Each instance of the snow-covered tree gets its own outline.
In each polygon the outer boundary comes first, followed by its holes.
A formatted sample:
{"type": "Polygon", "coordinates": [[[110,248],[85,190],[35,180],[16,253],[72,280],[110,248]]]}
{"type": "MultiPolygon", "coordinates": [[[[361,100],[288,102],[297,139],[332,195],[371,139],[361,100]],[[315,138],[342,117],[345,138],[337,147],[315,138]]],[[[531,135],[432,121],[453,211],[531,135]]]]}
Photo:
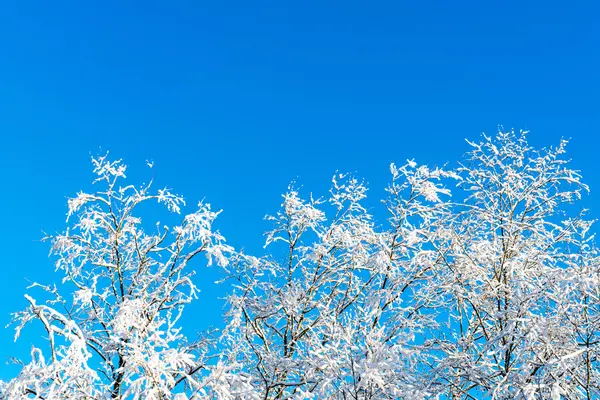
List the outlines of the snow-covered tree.
{"type": "Polygon", "coordinates": [[[232,249],[212,226],[218,213],[202,202],[196,212],[183,216],[176,226],[142,223],[139,204],[157,202],[178,215],[184,199],[166,190],[153,191],[151,185],[125,186],[125,166],[102,157],[93,160],[100,190],[93,194],[81,193],[69,202],[68,231],[50,238],[58,272],[64,276],[62,286],[31,285],[47,293],[41,301],[28,294],[29,308],[15,315],[17,332],[34,320],[46,331],[47,346],[36,347],[19,375],[0,388],[4,398],[85,399],[203,399],[591,399],[600,397],[600,258],[594,242],[592,223],[577,202],[588,188],[564,158],[566,142],[539,151],[528,144],[526,132],[500,132],[494,138],[482,137],[456,168],[432,168],[410,161],[398,168],[393,163],[381,219],[367,196],[367,185],[351,175],[335,174],[328,196],[304,198],[294,184],[289,187],[279,211],[267,218],[273,226],[266,236],[265,254],[251,255],[232,249]],[[196,293],[190,261],[202,253],[222,266],[227,291],[223,330],[214,337],[188,342],[178,324],[180,315],[196,293]]]}
{"type": "Polygon", "coordinates": [[[30,363],[24,365],[20,375],[2,387],[3,398],[73,399],[136,398],[160,399],[172,397],[173,393],[199,392],[203,384],[195,375],[205,367],[207,345],[204,340],[188,341],[181,333],[178,321],[185,306],[196,297],[196,290],[188,264],[202,253],[224,267],[227,261],[225,254],[230,250],[219,233],[212,230],[212,224],[218,213],[211,210],[209,205],[200,203],[196,212],[183,216],[177,226],[144,225],[136,214],[143,203],[154,202],[166,207],[170,212],[179,214],[183,199],[166,189],[152,191],[151,184],[141,186],[123,185],[126,167],[119,162],[100,157],[92,160],[99,190],[93,194],[81,192],[68,201],[68,228],[64,233],[50,237],[57,272],[63,275],[61,292],[55,286],[31,285],[45,290],[47,301],[40,302],[30,295],[25,295],[30,307],[15,315],[17,338],[25,325],[37,320],[45,329],[48,342],[47,348],[33,348],[30,363]]]}
{"type": "Polygon", "coordinates": [[[448,331],[437,331],[427,342],[438,351],[432,353],[435,374],[449,398],[489,398],[502,399],[525,398],[583,398],[600,395],[592,386],[588,369],[595,358],[594,329],[599,313],[591,317],[598,298],[593,292],[597,284],[597,262],[589,235],[590,222],[583,219],[583,212],[570,205],[588,189],[563,158],[566,142],[561,142],[558,147],[537,151],[527,144],[526,133],[500,132],[495,139],[485,137],[481,143],[474,143],[465,163],[458,170],[460,177],[459,186],[465,194],[465,199],[453,207],[453,217],[445,226],[452,231],[452,250],[448,252],[446,278],[441,294],[451,299],[444,313],[448,315],[448,331]],[[582,290],[588,298],[589,307],[575,294],[582,290]],[[587,326],[577,324],[580,317],[589,321],[587,326]],[[581,370],[582,363],[588,367],[581,370]]]}
{"type": "Polygon", "coordinates": [[[342,175],[334,177],[330,196],[325,200],[302,200],[292,186],[286,195],[280,212],[268,218],[275,226],[267,236],[268,247],[282,244],[273,254],[262,258],[242,257],[231,275],[237,289],[229,297],[228,327],[226,331],[231,359],[252,375],[253,384],[261,398],[424,398],[430,395],[414,368],[419,357],[419,350],[414,339],[425,330],[436,328],[435,313],[422,311],[437,309],[440,300],[429,284],[434,278],[448,243],[440,226],[448,211],[448,205],[439,199],[449,192],[439,184],[439,179],[452,175],[439,169],[433,170],[410,163],[401,168],[392,167],[392,183],[388,189],[389,197],[385,203],[389,213],[388,228],[380,229],[362,203],[366,196],[366,186],[354,178],[342,175]],[[329,219],[323,208],[331,212],[329,219]]]}

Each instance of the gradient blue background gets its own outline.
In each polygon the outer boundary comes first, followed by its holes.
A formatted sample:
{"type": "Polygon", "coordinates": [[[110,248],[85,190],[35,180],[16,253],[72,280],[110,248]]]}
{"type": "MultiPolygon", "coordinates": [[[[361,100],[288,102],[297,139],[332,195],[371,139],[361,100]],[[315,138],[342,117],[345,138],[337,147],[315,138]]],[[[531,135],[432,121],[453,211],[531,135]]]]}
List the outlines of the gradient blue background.
{"type": "MultiPolygon", "coordinates": [[[[287,184],[294,178],[315,194],[324,194],[335,170],[354,172],[369,181],[373,198],[382,197],[390,162],[415,158],[418,162],[438,164],[458,160],[467,148],[464,138],[476,138],[483,131],[493,135],[498,124],[511,128],[532,130],[531,141],[537,145],[552,145],[562,137],[573,138],[568,152],[593,190],[585,201],[594,208],[599,198],[598,156],[600,37],[598,2],[515,1],[265,2],[116,2],[51,2],[5,1],[0,7],[0,199],[1,293],[0,324],[9,322],[9,313],[26,306],[22,296],[28,279],[48,283],[56,280],[46,244],[39,243],[43,230],[50,233],[63,230],[66,199],[91,182],[89,155],[109,150],[114,157],[124,158],[137,182],[149,178],[144,161],[154,159],[157,184],[174,188],[193,203],[203,198],[224,211],[217,226],[234,246],[260,251],[266,226],[262,216],[275,211],[287,184]]],[[[200,269],[197,281],[204,292],[185,320],[191,330],[220,322],[219,290],[212,287],[216,271],[200,269]]],[[[12,329],[0,329],[0,378],[8,378],[15,369],[4,365],[9,356],[27,357],[36,336],[29,331],[14,345],[12,329]]]]}

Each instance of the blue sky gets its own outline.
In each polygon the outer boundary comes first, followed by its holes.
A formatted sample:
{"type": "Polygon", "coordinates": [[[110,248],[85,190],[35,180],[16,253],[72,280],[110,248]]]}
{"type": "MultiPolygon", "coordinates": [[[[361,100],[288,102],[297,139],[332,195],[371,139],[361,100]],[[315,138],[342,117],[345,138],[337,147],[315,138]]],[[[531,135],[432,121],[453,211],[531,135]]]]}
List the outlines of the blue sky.
{"type": "MultiPolygon", "coordinates": [[[[4,2],[0,7],[0,165],[2,188],[0,200],[2,264],[0,324],[8,323],[11,313],[24,307],[25,278],[46,283],[55,281],[47,245],[39,242],[43,232],[63,230],[66,199],[91,182],[89,154],[107,150],[130,165],[133,178],[147,180],[144,160],[154,160],[157,184],[174,188],[193,203],[203,198],[224,211],[218,226],[233,246],[259,250],[266,227],[262,216],[276,211],[288,182],[296,178],[309,191],[323,195],[335,170],[354,172],[370,182],[372,197],[382,196],[390,162],[415,158],[417,162],[437,164],[458,160],[467,148],[464,138],[476,138],[483,131],[493,134],[497,126],[532,130],[531,142],[538,145],[553,145],[562,137],[573,138],[568,152],[593,191],[586,201],[594,207],[600,188],[597,166],[600,79],[599,25],[600,7],[596,2],[521,1],[405,2],[306,1],[302,2],[152,2],[4,2]]],[[[198,278],[204,294],[188,320],[201,326],[218,321],[219,311],[210,284],[215,272],[199,270],[198,278]]],[[[10,356],[26,357],[34,337],[26,335],[12,346],[12,329],[0,329],[0,379],[10,374],[4,362],[10,356]]]]}

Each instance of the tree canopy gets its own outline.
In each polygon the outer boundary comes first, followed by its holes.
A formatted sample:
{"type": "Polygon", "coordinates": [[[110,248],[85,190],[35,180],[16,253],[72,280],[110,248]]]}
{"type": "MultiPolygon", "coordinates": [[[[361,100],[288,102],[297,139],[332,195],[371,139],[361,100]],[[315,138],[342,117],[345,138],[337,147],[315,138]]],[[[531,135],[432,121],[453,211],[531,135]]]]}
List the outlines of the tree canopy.
{"type": "Polygon", "coordinates": [[[166,189],[155,190],[152,184],[137,185],[127,182],[125,165],[105,156],[92,158],[97,192],[81,192],[68,201],[67,227],[64,233],[48,237],[60,284],[35,283],[26,297],[29,307],[13,315],[17,336],[29,324],[38,323],[46,332],[17,377],[0,385],[0,398],[15,399],[419,399],[590,399],[600,397],[600,265],[590,217],[578,203],[587,187],[565,157],[566,140],[553,147],[535,149],[527,141],[527,132],[501,131],[493,137],[483,136],[456,166],[433,168],[410,161],[401,166],[390,165],[391,178],[383,204],[387,214],[382,219],[366,204],[367,184],[352,175],[335,174],[328,197],[306,199],[293,184],[286,192],[280,209],[267,218],[273,226],[266,236],[265,254],[249,255],[227,244],[223,235],[212,226],[219,214],[203,201],[189,214],[182,197],[166,189]],[[192,340],[183,336],[179,320],[187,305],[197,299],[194,271],[189,262],[202,256],[222,269],[227,292],[223,329],[192,340]],[[179,223],[167,224],[140,218],[139,209],[149,203],[179,217],[179,223]]]}

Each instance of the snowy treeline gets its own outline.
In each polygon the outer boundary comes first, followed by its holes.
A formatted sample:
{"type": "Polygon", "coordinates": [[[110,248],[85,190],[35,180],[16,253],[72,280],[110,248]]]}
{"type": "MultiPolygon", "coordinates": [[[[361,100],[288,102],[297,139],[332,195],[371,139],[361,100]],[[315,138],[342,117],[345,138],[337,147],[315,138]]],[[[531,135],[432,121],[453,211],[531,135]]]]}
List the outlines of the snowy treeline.
{"type": "Polygon", "coordinates": [[[17,376],[0,387],[0,398],[13,399],[467,399],[600,399],[600,262],[586,211],[576,204],[587,188],[564,157],[566,142],[540,150],[531,147],[524,132],[499,132],[495,137],[469,143],[470,151],[456,168],[432,168],[410,161],[401,166],[392,165],[384,218],[376,218],[365,205],[366,185],[350,175],[335,175],[327,198],[305,198],[291,185],[279,211],[268,217],[273,227],[267,235],[265,255],[249,255],[232,248],[212,225],[219,214],[203,203],[186,215],[183,198],[167,190],[154,190],[151,184],[139,186],[127,183],[124,164],[102,157],[92,159],[98,192],[82,193],[69,200],[68,225],[63,234],[49,237],[61,284],[36,283],[26,297],[29,307],[13,316],[17,335],[31,322],[47,331],[17,376]],[[221,267],[228,290],[224,330],[191,341],[182,335],[178,321],[187,304],[196,300],[195,279],[202,279],[201,269],[196,277],[189,264],[200,256],[221,267]],[[173,227],[139,218],[140,204],[155,203],[182,217],[173,227]]]}

